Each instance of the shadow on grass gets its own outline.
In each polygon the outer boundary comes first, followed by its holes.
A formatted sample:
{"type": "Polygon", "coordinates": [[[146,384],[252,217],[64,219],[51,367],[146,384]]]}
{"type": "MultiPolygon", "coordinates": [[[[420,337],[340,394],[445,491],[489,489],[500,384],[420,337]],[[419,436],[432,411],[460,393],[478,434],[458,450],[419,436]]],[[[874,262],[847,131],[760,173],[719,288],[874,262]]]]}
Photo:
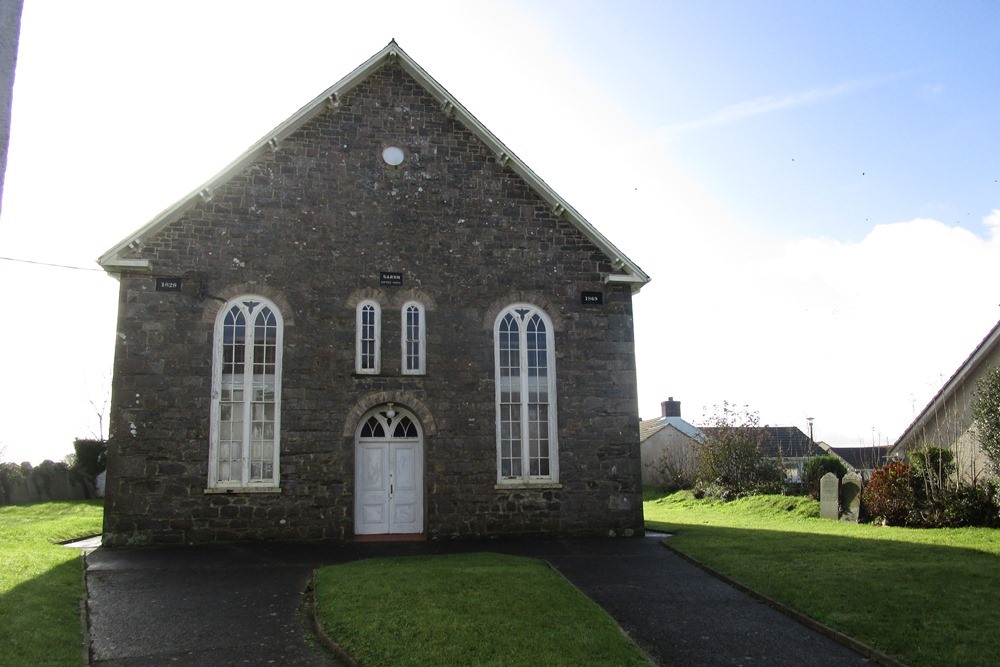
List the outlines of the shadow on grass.
{"type": "Polygon", "coordinates": [[[80,664],[84,651],[80,609],[84,591],[82,557],[78,556],[56,565],[45,572],[23,582],[0,595],[0,646],[4,647],[0,662],[5,665],[55,665],[80,664]]]}
{"type": "Polygon", "coordinates": [[[829,626],[913,665],[995,665],[1000,651],[1000,636],[993,630],[1000,626],[1000,605],[994,604],[1000,593],[1000,556],[963,546],[921,544],[890,539],[724,527],[656,521],[648,527],[670,531],[669,546],[759,592],[804,613],[829,626]]]}

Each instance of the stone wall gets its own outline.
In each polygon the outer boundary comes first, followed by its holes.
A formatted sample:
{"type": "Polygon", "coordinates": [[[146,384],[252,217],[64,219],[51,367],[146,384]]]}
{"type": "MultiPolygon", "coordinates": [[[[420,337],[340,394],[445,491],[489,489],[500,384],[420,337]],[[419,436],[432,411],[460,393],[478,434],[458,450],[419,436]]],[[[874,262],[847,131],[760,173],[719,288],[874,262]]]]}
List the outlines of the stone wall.
{"type": "Polygon", "coordinates": [[[353,537],[354,436],[363,407],[390,400],[420,416],[424,432],[425,529],[431,539],[529,535],[626,535],[642,533],[636,378],[630,289],[602,282],[613,270],[607,257],[496,158],[475,136],[455,121],[401,69],[388,64],[196,207],[134,249],[134,256],[151,260],[155,276],[182,276],[182,293],[155,292],[153,275],[125,273],[121,279],[105,520],[106,544],[232,540],[344,540],[353,537]],[[267,297],[278,305],[285,320],[281,423],[281,493],[206,494],[214,321],[226,299],[249,292],[267,297]],[[555,328],[561,488],[497,490],[493,324],[501,307],[527,301],[545,309],[555,328]],[[359,293],[382,303],[382,374],[355,375],[355,308],[359,293]],[[426,305],[427,371],[421,377],[400,373],[400,306],[415,294],[426,305]],[[383,147],[402,146],[407,159],[395,169],[381,160],[383,147]],[[401,272],[403,286],[380,286],[379,273],[401,272]],[[581,305],[583,290],[603,292],[603,305],[581,305]]]}

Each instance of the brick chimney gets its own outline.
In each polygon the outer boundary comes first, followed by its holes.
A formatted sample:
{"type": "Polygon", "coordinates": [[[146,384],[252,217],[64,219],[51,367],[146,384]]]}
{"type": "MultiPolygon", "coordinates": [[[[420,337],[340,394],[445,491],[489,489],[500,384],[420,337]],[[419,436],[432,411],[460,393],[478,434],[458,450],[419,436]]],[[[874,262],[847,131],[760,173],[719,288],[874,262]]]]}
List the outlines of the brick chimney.
{"type": "Polygon", "coordinates": [[[661,403],[662,413],[662,417],[681,417],[681,405],[680,401],[675,401],[673,397],[669,397],[668,400],[661,403]]]}

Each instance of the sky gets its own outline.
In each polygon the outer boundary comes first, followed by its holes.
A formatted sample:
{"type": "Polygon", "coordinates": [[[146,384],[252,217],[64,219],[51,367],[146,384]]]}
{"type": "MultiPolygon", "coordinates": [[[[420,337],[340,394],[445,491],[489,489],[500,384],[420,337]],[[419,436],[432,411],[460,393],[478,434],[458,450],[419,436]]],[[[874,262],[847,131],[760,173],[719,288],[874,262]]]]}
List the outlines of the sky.
{"type": "Polygon", "coordinates": [[[0,224],[0,276],[5,302],[0,348],[5,351],[0,396],[0,461],[63,460],[77,437],[96,437],[107,427],[118,283],[95,266],[98,256],[206,181],[260,138],[393,39],[572,206],[653,278],[634,298],[640,416],[654,418],[669,396],[681,401],[684,418],[698,425],[725,401],[758,412],[761,423],[802,427],[813,417],[815,437],[837,447],[892,443],[1000,318],[1000,6],[990,1],[674,2],[509,1],[345,3],[176,0],[170,3],[29,1],[24,6],[13,101],[10,145],[0,224]]]}

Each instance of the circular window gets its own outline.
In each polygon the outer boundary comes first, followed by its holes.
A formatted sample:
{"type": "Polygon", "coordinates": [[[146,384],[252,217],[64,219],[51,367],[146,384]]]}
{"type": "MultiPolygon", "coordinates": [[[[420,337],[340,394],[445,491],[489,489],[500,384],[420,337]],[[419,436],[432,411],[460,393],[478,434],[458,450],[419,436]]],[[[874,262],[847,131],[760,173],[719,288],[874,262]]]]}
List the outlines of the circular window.
{"type": "Polygon", "coordinates": [[[397,166],[403,162],[405,156],[402,148],[395,146],[390,146],[383,149],[382,154],[383,159],[389,166],[397,166]]]}

